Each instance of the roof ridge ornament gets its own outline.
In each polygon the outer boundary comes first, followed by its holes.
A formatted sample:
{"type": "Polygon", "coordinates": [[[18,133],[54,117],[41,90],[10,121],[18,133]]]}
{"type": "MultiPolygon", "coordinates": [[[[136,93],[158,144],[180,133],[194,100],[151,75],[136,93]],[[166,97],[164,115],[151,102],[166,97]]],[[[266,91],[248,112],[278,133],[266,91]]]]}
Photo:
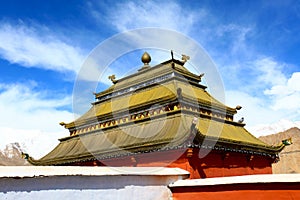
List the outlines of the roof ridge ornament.
{"type": "Polygon", "coordinates": [[[116,77],[113,73],[113,75],[108,76],[108,79],[112,81],[113,84],[115,84],[119,81],[115,79],[117,78],[116,77]]]}
{"type": "Polygon", "coordinates": [[[174,58],[173,50],[171,50],[171,55],[172,60],[173,62],[174,58]]]}
{"type": "Polygon", "coordinates": [[[184,54],[182,54],[182,58],[181,58],[183,63],[186,63],[189,59],[190,61],[190,56],[188,56],[184,54]]]}
{"type": "MultiPolygon", "coordinates": [[[[181,63],[182,61],[183,64],[187,62],[189,59],[190,61],[190,56],[183,54],[182,55],[181,61],[182,59],[181,63]]],[[[171,52],[171,60],[174,61],[174,54],[172,49],[171,52]]]]}

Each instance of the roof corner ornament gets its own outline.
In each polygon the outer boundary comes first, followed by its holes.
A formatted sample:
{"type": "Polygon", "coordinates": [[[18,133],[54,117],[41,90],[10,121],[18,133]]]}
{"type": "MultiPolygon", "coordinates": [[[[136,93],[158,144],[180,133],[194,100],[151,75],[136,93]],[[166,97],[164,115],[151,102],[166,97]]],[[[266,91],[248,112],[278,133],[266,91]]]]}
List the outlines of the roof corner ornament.
{"type": "Polygon", "coordinates": [[[112,81],[113,84],[115,84],[119,81],[117,79],[116,81],[116,76],[114,74],[110,76],[108,76],[108,79],[112,81]]]}
{"type": "Polygon", "coordinates": [[[243,106],[237,105],[235,109],[238,110],[240,110],[242,107],[243,106]]]}
{"type": "Polygon", "coordinates": [[[198,116],[199,117],[200,116],[194,115],[190,129],[190,134],[191,134],[189,138],[189,145],[190,147],[192,144],[193,143],[196,144],[200,144],[200,140],[199,135],[200,132],[198,128],[197,127],[199,120],[198,116]],[[190,142],[193,142],[191,144],[190,142]]]}
{"type": "Polygon", "coordinates": [[[197,128],[198,120],[199,122],[198,116],[195,115],[192,121],[191,127],[190,127],[192,134],[194,131],[194,133],[199,130],[197,128]]]}
{"type": "Polygon", "coordinates": [[[201,82],[202,77],[206,74],[205,73],[201,73],[199,76],[201,82]]]}
{"type": "Polygon", "coordinates": [[[287,138],[289,139],[282,140],[282,144],[285,146],[287,146],[293,144],[292,139],[293,138],[287,138]]]}
{"type": "Polygon", "coordinates": [[[244,121],[244,117],[242,117],[239,121],[238,119],[238,123],[243,123],[244,121]]]}
{"type": "Polygon", "coordinates": [[[66,128],[66,125],[68,125],[64,122],[60,122],[59,125],[60,125],[65,128],[66,128]]]}
{"type": "Polygon", "coordinates": [[[26,160],[30,159],[29,158],[29,154],[27,153],[21,152],[21,157],[26,160]]]}
{"type": "Polygon", "coordinates": [[[183,63],[186,63],[189,59],[190,61],[190,57],[186,55],[182,54],[182,58],[181,58],[183,63]]]}

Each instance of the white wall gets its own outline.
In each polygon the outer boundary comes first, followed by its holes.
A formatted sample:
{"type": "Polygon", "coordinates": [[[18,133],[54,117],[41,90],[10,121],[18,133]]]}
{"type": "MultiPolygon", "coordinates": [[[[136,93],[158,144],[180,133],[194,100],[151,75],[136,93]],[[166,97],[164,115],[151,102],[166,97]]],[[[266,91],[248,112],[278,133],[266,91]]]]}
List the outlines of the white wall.
{"type": "Polygon", "coordinates": [[[118,199],[130,200],[139,199],[148,200],[159,199],[171,199],[172,195],[168,187],[169,184],[187,177],[188,173],[184,170],[171,168],[119,168],[97,167],[0,167],[0,199],[20,199],[24,200],[41,199],[81,199],[99,199],[103,200],[118,199]]]}

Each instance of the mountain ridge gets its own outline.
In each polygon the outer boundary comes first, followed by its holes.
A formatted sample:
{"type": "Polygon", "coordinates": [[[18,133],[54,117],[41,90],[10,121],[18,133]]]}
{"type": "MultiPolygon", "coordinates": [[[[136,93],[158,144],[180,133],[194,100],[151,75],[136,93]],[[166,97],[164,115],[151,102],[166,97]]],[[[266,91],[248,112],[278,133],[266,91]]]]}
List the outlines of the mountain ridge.
{"type": "Polygon", "coordinates": [[[272,165],[273,173],[277,174],[294,173],[300,173],[300,129],[297,127],[293,127],[289,129],[278,133],[259,137],[259,139],[266,143],[271,145],[275,145],[279,144],[282,140],[290,138],[292,138],[292,144],[288,146],[285,147],[279,154],[279,158],[280,158],[279,162],[276,163],[272,165]]]}
{"type": "Polygon", "coordinates": [[[6,145],[4,149],[0,151],[0,166],[25,166],[30,164],[26,161],[26,160],[22,158],[22,155],[23,149],[19,143],[15,142],[16,143],[11,143],[6,145]]]}

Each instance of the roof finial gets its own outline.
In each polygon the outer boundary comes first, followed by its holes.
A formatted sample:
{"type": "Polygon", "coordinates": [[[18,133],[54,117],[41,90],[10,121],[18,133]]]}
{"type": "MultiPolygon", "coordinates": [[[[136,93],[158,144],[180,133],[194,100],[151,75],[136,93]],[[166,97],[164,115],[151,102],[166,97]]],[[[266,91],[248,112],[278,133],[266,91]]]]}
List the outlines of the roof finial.
{"type": "Polygon", "coordinates": [[[144,66],[148,66],[151,61],[151,56],[146,52],[142,55],[141,59],[144,64],[144,66]]]}
{"type": "Polygon", "coordinates": [[[173,61],[174,59],[173,50],[171,50],[171,57],[173,61]]]}
{"type": "Polygon", "coordinates": [[[151,56],[146,52],[145,51],[141,58],[141,60],[144,64],[144,66],[141,66],[143,67],[138,70],[138,71],[145,70],[143,69],[148,69],[150,67],[149,64],[151,61],[151,56]]]}

